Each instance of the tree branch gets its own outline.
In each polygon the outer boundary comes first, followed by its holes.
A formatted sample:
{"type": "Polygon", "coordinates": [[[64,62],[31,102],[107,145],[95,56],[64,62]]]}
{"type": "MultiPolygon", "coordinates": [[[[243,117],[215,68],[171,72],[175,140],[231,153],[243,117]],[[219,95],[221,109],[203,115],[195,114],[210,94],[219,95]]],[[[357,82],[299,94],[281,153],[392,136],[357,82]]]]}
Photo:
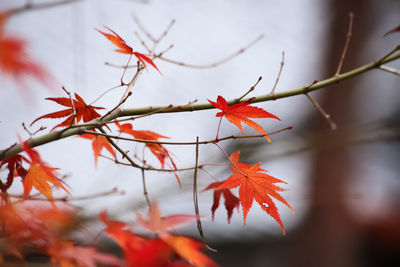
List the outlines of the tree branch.
{"type": "MultiPolygon", "coordinates": [[[[28,143],[30,147],[35,147],[71,136],[84,133],[87,130],[93,129],[101,126],[107,122],[116,118],[130,116],[146,114],[151,112],[158,113],[165,113],[188,112],[201,110],[214,109],[215,107],[208,103],[201,103],[188,106],[167,106],[149,107],[130,109],[118,109],[105,117],[101,120],[97,119],[89,122],[80,124],[73,128],[63,131],[54,131],[41,136],[29,139],[28,143]]],[[[254,103],[263,102],[300,95],[313,91],[318,90],[354,77],[375,69],[378,69],[381,65],[395,60],[400,58],[400,53],[395,53],[400,49],[400,45],[377,61],[365,65],[347,72],[323,80],[311,85],[294,89],[271,94],[271,93],[247,99],[242,99],[240,102],[250,101],[254,103]]],[[[0,160],[2,160],[19,153],[23,150],[21,144],[15,144],[8,148],[0,151],[0,160]]],[[[228,104],[233,104],[236,100],[235,99],[228,101],[228,104]]]]}

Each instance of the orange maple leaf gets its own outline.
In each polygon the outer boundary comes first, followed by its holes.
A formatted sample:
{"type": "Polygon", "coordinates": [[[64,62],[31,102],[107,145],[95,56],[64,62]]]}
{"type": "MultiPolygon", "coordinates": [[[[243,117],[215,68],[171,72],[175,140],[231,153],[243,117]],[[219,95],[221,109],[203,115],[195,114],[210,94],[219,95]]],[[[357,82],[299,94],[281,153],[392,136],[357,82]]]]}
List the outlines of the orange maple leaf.
{"type": "Polygon", "coordinates": [[[94,153],[95,163],[95,167],[97,168],[98,157],[100,154],[103,148],[105,148],[114,158],[117,161],[115,152],[113,148],[106,138],[104,136],[100,136],[91,134],[83,134],[79,136],[86,139],[92,140],[92,148],[94,153]]]}
{"type": "Polygon", "coordinates": [[[101,31],[97,29],[96,30],[103,35],[116,46],[119,48],[114,51],[121,53],[133,55],[146,67],[146,63],[150,64],[152,66],[161,74],[162,74],[160,71],[151,59],[147,56],[141,53],[133,51],[132,47],[128,46],[124,40],[115,32],[109,28],[105,27],[108,30],[113,34],[106,33],[101,31]]]}
{"type": "Polygon", "coordinates": [[[228,214],[228,222],[229,224],[233,213],[233,209],[236,208],[239,210],[239,198],[236,197],[229,189],[225,189],[215,190],[216,188],[222,184],[222,182],[214,182],[210,184],[202,191],[204,191],[212,189],[214,189],[213,200],[213,204],[211,209],[212,213],[212,218],[214,221],[214,215],[216,210],[219,206],[220,199],[221,195],[223,195],[225,199],[224,203],[228,214]]]}
{"type": "MultiPolygon", "coordinates": [[[[122,124],[116,121],[115,124],[119,129],[119,133],[125,133],[130,135],[137,139],[152,141],[157,141],[161,138],[170,138],[151,131],[137,130],[133,130],[132,124],[128,123],[122,124]]],[[[145,143],[145,145],[157,158],[160,162],[163,170],[165,166],[165,159],[169,159],[171,164],[174,169],[178,169],[177,168],[169,152],[165,147],[160,144],[154,143],[145,143]]]]}
{"type": "Polygon", "coordinates": [[[219,266],[215,263],[208,257],[201,252],[202,247],[203,249],[203,244],[198,241],[188,237],[182,236],[174,236],[170,235],[162,239],[166,242],[166,243],[172,247],[179,256],[186,260],[194,266],[198,267],[215,266],[219,266]]]}
{"type": "Polygon", "coordinates": [[[240,186],[239,191],[239,198],[243,211],[243,219],[245,225],[248,211],[251,207],[254,199],[260,206],[260,207],[276,220],[279,224],[284,234],[286,233],[276,206],[271,197],[283,203],[294,213],[294,211],[283,197],[277,192],[285,190],[274,184],[277,183],[287,183],[283,181],[267,174],[266,175],[266,170],[260,168],[261,162],[254,165],[239,162],[240,151],[231,154],[230,158],[232,165],[230,169],[233,174],[214,190],[220,190],[234,188],[240,186]]]}
{"type": "Polygon", "coordinates": [[[15,36],[7,36],[4,31],[4,27],[10,15],[9,13],[4,11],[0,13],[0,68],[4,73],[12,76],[17,83],[19,83],[21,88],[25,88],[23,81],[23,76],[31,76],[33,77],[45,85],[50,86],[51,77],[49,73],[30,58],[27,49],[27,45],[25,41],[15,36]]]}
{"type": "MultiPolygon", "coordinates": [[[[73,122],[74,117],[71,99],[63,97],[57,98],[46,98],[46,100],[50,100],[55,102],[63,106],[70,107],[70,108],[55,112],[43,115],[35,119],[31,124],[32,125],[39,120],[46,118],[59,118],[68,117],[66,120],[52,128],[51,132],[58,127],[63,127],[70,126],[73,122]]],[[[80,122],[83,118],[84,123],[90,121],[101,116],[101,115],[96,112],[96,109],[105,109],[102,107],[98,107],[86,104],[82,97],[75,93],[75,99],[73,99],[74,108],[76,113],[76,122],[80,122]]]]}
{"type": "Polygon", "coordinates": [[[42,194],[51,201],[52,205],[55,205],[53,200],[52,189],[50,183],[57,187],[59,187],[69,194],[71,193],[66,189],[63,181],[58,178],[56,172],[57,168],[53,168],[47,165],[41,158],[38,152],[32,148],[30,148],[27,142],[23,142],[22,146],[24,150],[28,155],[30,159],[30,167],[23,181],[24,190],[24,194],[27,195],[31,192],[32,188],[34,187],[42,194]]]}
{"type": "Polygon", "coordinates": [[[213,106],[223,111],[216,114],[216,117],[220,117],[225,116],[226,119],[237,126],[243,134],[244,132],[241,123],[243,122],[257,131],[263,135],[265,135],[265,137],[270,143],[271,141],[262,127],[253,121],[248,118],[268,118],[279,119],[278,117],[268,112],[263,109],[253,106],[248,106],[252,103],[249,101],[231,105],[229,106],[225,99],[221,96],[218,96],[217,102],[215,102],[208,100],[213,106]]]}
{"type": "Polygon", "coordinates": [[[157,202],[153,201],[148,214],[148,219],[144,219],[140,214],[137,214],[137,219],[141,226],[148,230],[161,236],[168,235],[168,230],[174,228],[181,227],[196,221],[196,216],[194,215],[183,214],[167,216],[162,218],[157,202]]]}

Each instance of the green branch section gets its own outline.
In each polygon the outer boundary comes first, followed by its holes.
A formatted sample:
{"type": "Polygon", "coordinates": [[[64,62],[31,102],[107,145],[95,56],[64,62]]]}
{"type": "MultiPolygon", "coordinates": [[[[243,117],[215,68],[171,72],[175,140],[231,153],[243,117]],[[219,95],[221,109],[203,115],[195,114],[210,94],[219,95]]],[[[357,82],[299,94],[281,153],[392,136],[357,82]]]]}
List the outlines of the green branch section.
{"type": "MultiPolygon", "coordinates": [[[[117,118],[124,117],[147,114],[166,113],[187,112],[211,109],[215,109],[210,103],[201,103],[199,104],[171,106],[161,106],[130,109],[117,109],[110,114],[104,117],[102,121],[97,119],[87,123],[78,124],[72,127],[57,131],[51,132],[41,136],[29,139],[28,142],[30,147],[35,147],[71,136],[81,134],[88,130],[100,127],[106,122],[110,121],[117,118]]],[[[381,65],[395,60],[400,58],[400,53],[395,54],[389,53],[388,55],[377,61],[367,64],[355,69],[303,87],[290,90],[262,95],[251,98],[242,99],[238,102],[243,102],[251,100],[252,103],[263,102],[300,95],[321,89],[333,84],[338,83],[377,68],[381,65]]],[[[20,144],[14,144],[8,148],[0,151],[0,160],[2,160],[22,152],[22,148],[20,144]]],[[[230,104],[238,103],[236,99],[231,100],[227,102],[230,104]]],[[[393,52],[398,51],[398,48],[392,51],[393,52]]]]}

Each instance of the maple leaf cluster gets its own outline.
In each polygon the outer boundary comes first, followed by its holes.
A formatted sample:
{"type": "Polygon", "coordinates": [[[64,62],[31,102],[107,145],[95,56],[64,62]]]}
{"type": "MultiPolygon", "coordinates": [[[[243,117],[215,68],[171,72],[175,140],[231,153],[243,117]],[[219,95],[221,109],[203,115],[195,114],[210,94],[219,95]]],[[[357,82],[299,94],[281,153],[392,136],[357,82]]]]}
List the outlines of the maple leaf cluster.
{"type": "Polygon", "coordinates": [[[28,142],[23,142],[22,146],[28,157],[28,158],[18,154],[0,162],[0,167],[1,167],[6,165],[8,170],[7,181],[6,183],[0,182],[2,193],[1,197],[6,199],[7,195],[6,192],[11,186],[15,177],[21,177],[24,189],[24,195],[28,196],[34,187],[37,190],[47,198],[54,205],[51,183],[55,188],[60,188],[69,194],[70,194],[63,181],[58,177],[57,168],[53,168],[43,161],[39,153],[34,149],[29,147],[28,142]],[[27,170],[24,166],[24,162],[30,166],[27,170]]]}
{"type": "MultiPolygon", "coordinates": [[[[5,246],[4,255],[12,255],[18,259],[23,260],[23,255],[30,251],[35,251],[42,255],[47,255],[53,264],[58,264],[62,267],[79,266],[95,267],[97,262],[109,266],[123,266],[123,261],[112,255],[100,252],[94,247],[87,247],[79,246],[66,239],[67,234],[75,229],[77,225],[78,219],[74,211],[64,206],[56,208],[34,201],[26,201],[18,203],[8,203],[0,206],[0,233],[2,237],[0,243],[0,247],[5,246]]],[[[0,266],[1,264],[2,254],[0,250],[0,266]]]]}
{"type": "Polygon", "coordinates": [[[174,215],[165,217],[161,217],[157,202],[152,203],[148,216],[148,220],[138,215],[138,221],[143,228],[156,235],[156,238],[148,238],[130,231],[125,223],[118,221],[113,221],[109,220],[106,212],[102,212],[99,217],[102,222],[106,225],[106,234],[112,238],[122,249],[126,263],[130,266],[171,267],[179,266],[186,267],[192,266],[201,267],[210,267],[217,266],[213,261],[200,251],[204,246],[199,242],[189,237],[171,234],[168,230],[191,223],[197,219],[192,215],[174,215]]]}
{"type": "MultiPolygon", "coordinates": [[[[51,261],[64,267],[77,265],[93,267],[98,263],[110,266],[160,266],[164,267],[191,266],[203,267],[216,265],[212,260],[202,253],[203,244],[189,237],[171,233],[171,229],[193,222],[200,217],[192,215],[174,215],[162,217],[156,201],[151,205],[147,220],[138,213],[137,222],[154,237],[150,238],[130,230],[128,225],[122,222],[109,220],[105,210],[98,217],[106,226],[106,234],[120,246],[124,254],[124,262],[113,256],[100,252],[94,247],[82,247],[67,239],[64,230],[71,227],[76,223],[74,213],[56,206],[56,200],[53,196],[53,189],[61,189],[70,195],[68,187],[60,177],[58,170],[44,161],[38,152],[30,146],[28,141],[20,141],[23,151],[26,155],[18,154],[0,161],[0,168],[4,167],[8,172],[5,179],[0,181],[0,234],[7,244],[6,253],[22,258],[27,246],[33,247],[48,256],[51,261]],[[11,202],[8,191],[17,177],[22,181],[24,194],[22,202],[11,202]],[[31,208],[27,199],[34,188],[50,202],[49,207],[31,208]]],[[[261,162],[254,165],[239,162],[239,151],[227,156],[232,175],[225,180],[212,182],[202,191],[213,190],[213,203],[211,210],[213,220],[222,196],[224,197],[228,223],[230,223],[234,210],[242,208],[244,225],[254,199],[264,211],[276,220],[285,235],[285,230],[278,211],[273,199],[282,202],[294,213],[290,205],[279,193],[285,190],[275,184],[286,183],[270,175],[261,167],[261,162]],[[238,187],[238,196],[231,190],[238,187]]],[[[169,137],[147,130],[134,129],[131,123],[121,123],[117,120],[104,123],[98,111],[106,108],[86,104],[83,98],[75,92],[74,98],[58,97],[45,98],[67,108],[40,116],[33,121],[31,125],[43,119],[66,119],[52,128],[51,132],[60,127],[67,129],[80,122],[100,121],[112,132],[107,123],[114,123],[120,135],[125,134],[144,144],[143,149],[148,149],[160,164],[162,170],[173,171],[180,185],[180,180],[176,173],[178,169],[172,154],[160,141],[169,137]]],[[[208,100],[211,105],[220,110],[215,117],[225,118],[239,128],[244,133],[242,122],[254,129],[271,142],[270,138],[262,127],[251,119],[280,119],[262,108],[251,106],[251,100],[230,104],[220,95],[216,102],[208,100]]],[[[117,137],[93,129],[78,136],[84,139],[91,141],[95,168],[98,164],[98,160],[104,148],[110,154],[115,162],[119,163],[114,147],[121,151],[111,139],[117,137]]],[[[149,57],[133,50],[114,30],[107,28],[112,34],[97,30],[116,46],[119,53],[134,55],[145,68],[148,63],[161,73],[149,57]]],[[[8,59],[0,53],[0,64],[8,70],[17,73],[23,69],[34,69],[37,67],[16,67],[5,63],[8,59]]],[[[0,47],[11,40],[3,38],[3,27],[6,17],[0,15],[0,47]]],[[[161,170],[148,165],[143,152],[142,166],[136,165],[143,169],[161,170]]],[[[219,123],[216,139],[212,142],[217,145],[220,127],[219,123]]]]}

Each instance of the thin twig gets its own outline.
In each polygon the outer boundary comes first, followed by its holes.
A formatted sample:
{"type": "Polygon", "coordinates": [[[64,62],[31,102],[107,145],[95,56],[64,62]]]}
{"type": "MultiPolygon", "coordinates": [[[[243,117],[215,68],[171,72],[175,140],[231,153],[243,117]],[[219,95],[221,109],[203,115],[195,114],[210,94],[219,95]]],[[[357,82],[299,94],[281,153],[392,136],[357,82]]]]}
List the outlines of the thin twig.
{"type": "Polygon", "coordinates": [[[349,19],[348,30],[346,36],[345,46],[344,46],[340,60],[338,66],[337,70],[334,76],[335,76],[339,75],[343,64],[350,41],[352,33],[353,18],[354,16],[352,12],[350,13],[349,14],[349,19]]]}
{"type": "MultiPolygon", "coordinates": [[[[79,201],[88,200],[115,195],[115,194],[124,195],[125,193],[124,191],[120,191],[116,188],[113,188],[112,190],[104,192],[97,193],[89,195],[78,197],[69,196],[57,198],[54,198],[51,200],[56,201],[60,201],[64,202],[71,201],[79,201]]],[[[44,201],[48,201],[48,199],[46,198],[37,197],[33,196],[17,195],[13,194],[9,194],[10,197],[17,198],[32,200],[44,201]]]]}
{"type": "Polygon", "coordinates": [[[333,131],[337,129],[337,127],[336,123],[332,120],[330,114],[329,114],[320,106],[318,102],[314,99],[307,93],[305,93],[306,96],[311,102],[314,106],[321,114],[326,120],[333,131]]]}
{"type": "MultiPolygon", "coordinates": [[[[166,172],[172,172],[189,171],[194,170],[194,167],[183,168],[171,169],[165,169],[155,168],[147,164],[139,167],[142,169],[146,171],[166,172]]],[[[106,159],[110,160],[119,165],[127,166],[131,167],[133,166],[129,163],[122,162],[117,160],[116,162],[114,158],[113,158],[100,154],[99,156],[106,159]]],[[[198,167],[200,169],[207,165],[212,165],[210,164],[203,164],[198,167]]]]}
{"type": "Polygon", "coordinates": [[[30,137],[33,135],[28,129],[23,121],[22,124],[23,129],[27,132],[30,137]]]}
{"type": "MultiPolygon", "coordinates": [[[[387,59],[391,57],[394,53],[400,50],[400,44],[398,45],[392,50],[381,58],[374,63],[374,67],[378,67],[383,64],[387,62],[387,59]]],[[[393,56],[396,57],[397,55],[397,59],[400,55],[400,54],[395,55],[393,56]]]]}
{"type": "Polygon", "coordinates": [[[160,57],[166,53],[174,47],[174,46],[172,43],[169,47],[162,51],[157,55],[154,57],[156,58],[160,57]]]}
{"type": "Polygon", "coordinates": [[[134,21],[135,23],[139,28],[149,39],[155,43],[157,42],[157,39],[151,35],[151,34],[143,25],[136,16],[133,16],[134,21]]]}
{"type": "Polygon", "coordinates": [[[64,86],[62,86],[62,90],[67,94],[70,100],[73,113],[73,118],[70,125],[71,127],[73,124],[77,124],[76,119],[77,113],[76,115],[76,110],[74,104],[74,102],[71,95],[71,91],[70,93],[64,86]]]}
{"type": "Polygon", "coordinates": [[[233,167],[242,175],[245,177],[247,177],[247,175],[243,173],[241,169],[235,164],[227,154],[222,148],[221,146],[220,146],[216,143],[214,143],[221,151],[230,162],[233,167]]]}
{"type": "MultiPolygon", "coordinates": [[[[160,141],[150,140],[131,138],[113,135],[108,134],[104,133],[100,133],[91,131],[84,131],[81,133],[83,133],[102,136],[114,139],[128,141],[143,143],[166,145],[195,145],[198,143],[194,142],[178,142],[160,141]]],[[[285,128],[262,135],[258,135],[236,136],[231,136],[203,141],[199,141],[198,144],[210,144],[231,139],[240,139],[259,138],[279,133],[284,131],[293,129],[294,128],[290,126],[285,128]]]]}
{"type": "MultiPolygon", "coordinates": [[[[139,33],[140,32],[135,31],[134,33],[135,35],[138,39],[143,47],[144,47],[150,54],[151,50],[146,43],[141,37],[139,33]]],[[[130,67],[132,66],[127,66],[127,68],[130,67]]]]}
{"type": "MultiPolygon", "coordinates": [[[[123,155],[123,157],[127,159],[131,164],[131,166],[142,169],[141,168],[141,166],[140,166],[132,160],[126,152],[120,147],[110,138],[106,136],[106,138],[113,147],[119,152],[123,155]]],[[[104,134],[107,133],[100,127],[99,126],[99,130],[104,134]]]]}
{"type": "Polygon", "coordinates": [[[282,59],[280,64],[280,68],[274,85],[270,93],[273,94],[274,94],[276,88],[278,83],[284,66],[285,53],[286,52],[282,51],[282,59]]]}
{"type": "Polygon", "coordinates": [[[207,245],[202,227],[198,204],[197,184],[198,163],[199,153],[199,142],[198,144],[199,137],[197,137],[196,140],[196,145],[195,149],[196,153],[195,158],[195,166],[193,178],[193,199],[196,217],[197,225],[198,230],[201,238],[206,248],[212,251],[217,252],[216,250],[207,245]]]}
{"type": "Polygon", "coordinates": [[[132,94],[131,90],[114,108],[109,111],[103,116],[102,115],[101,120],[105,117],[112,113],[125,103],[128,98],[132,95],[132,94]]]}
{"type": "Polygon", "coordinates": [[[218,127],[217,126],[217,131],[215,141],[219,140],[218,136],[219,138],[219,133],[220,129],[223,116],[221,116],[219,120],[218,127]]]}
{"type": "Polygon", "coordinates": [[[88,105],[92,105],[99,100],[105,95],[115,89],[121,87],[125,85],[120,85],[122,84],[115,86],[110,88],[105,91],[93,101],[88,105]]]}
{"type": "Polygon", "coordinates": [[[32,1],[28,1],[25,5],[18,8],[16,8],[9,10],[10,13],[14,15],[22,14],[22,13],[33,10],[43,9],[50,8],[67,4],[70,4],[82,1],[83,0],[63,0],[57,1],[51,0],[53,1],[46,2],[44,3],[32,4],[32,1]]]}
{"type": "Polygon", "coordinates": [[[130,54],[129,58],[126,64],[125,65],[120,81],[121,86],[124,86],[125,84],[123,81],[124,76],[126,72],[127,68],[128,67],[130,62],[132,58],[132,54],[130,54]]]}
{"type": "Polygon", "coordinates": [[[34,132],[33,133],[29,131],[25,123],[23,122],[22,121],[22,126],[23,128],[29,135],[31,137],[35,135],[39,132],[44,130],[48,128],[46,126],[42,126],[37,130],[34,132]]]}
{"type": "Polygon", "coordinates": [[[138,63],[137,66],[137,70],[135,74],[131,80],[127,85],[127,87],[118,105],[119,106],[121,106],[122,103],[120,102],[124,102],[128,96],[130,92],[132,92],[134,86],[137,80],[144,69],[144,65],[142,68],[141,64],[138,63]]]}
{"type": "Polygon", "coordinates": [[[157,43],[159,42],[168,35],[169,32],[175,23],[176,22],[175,19],[172,19],[170,23],[167,27],[159,37],[156,41],[157,43]]]}
{"type": "Polygon", "coordinates": [[[251,92],[253,91],[258,84],[262,79],[262,76],[260,76],[257,81],[253,86],[251,86],[249,90],[235,101],[237,103],[239,102],[251,92]]]}
{"type": "Polygon", "coordinates": [[[210,68],[218,66],[234,58],[243,53],[252,46],[259,41],[264,37],[264,35],[260,35],[260,36],[241,49],[230,55],[213,63],[203,65],[193,64],[182,62],[160,56],[159,59],[160,59],[167,62],[178,65],[191,68],[200,68],[198,69],[210,68]]]}
{"type": "Polygon", "coordinates": [[[149,207],[150,210],[151,206],[151,202],[149,198],[146,185],[145,175],[145,171],[144,169],[140,170],[142,171],[142,179],[143,189],[143,193],[145,197],[147,203],[149,207]]]}
{"type": "Polygon", "coordinates": [[[380,69],[387,72],[400,76],[400,70],[386,65],[380,65],[379,68],[380,69]]]}

